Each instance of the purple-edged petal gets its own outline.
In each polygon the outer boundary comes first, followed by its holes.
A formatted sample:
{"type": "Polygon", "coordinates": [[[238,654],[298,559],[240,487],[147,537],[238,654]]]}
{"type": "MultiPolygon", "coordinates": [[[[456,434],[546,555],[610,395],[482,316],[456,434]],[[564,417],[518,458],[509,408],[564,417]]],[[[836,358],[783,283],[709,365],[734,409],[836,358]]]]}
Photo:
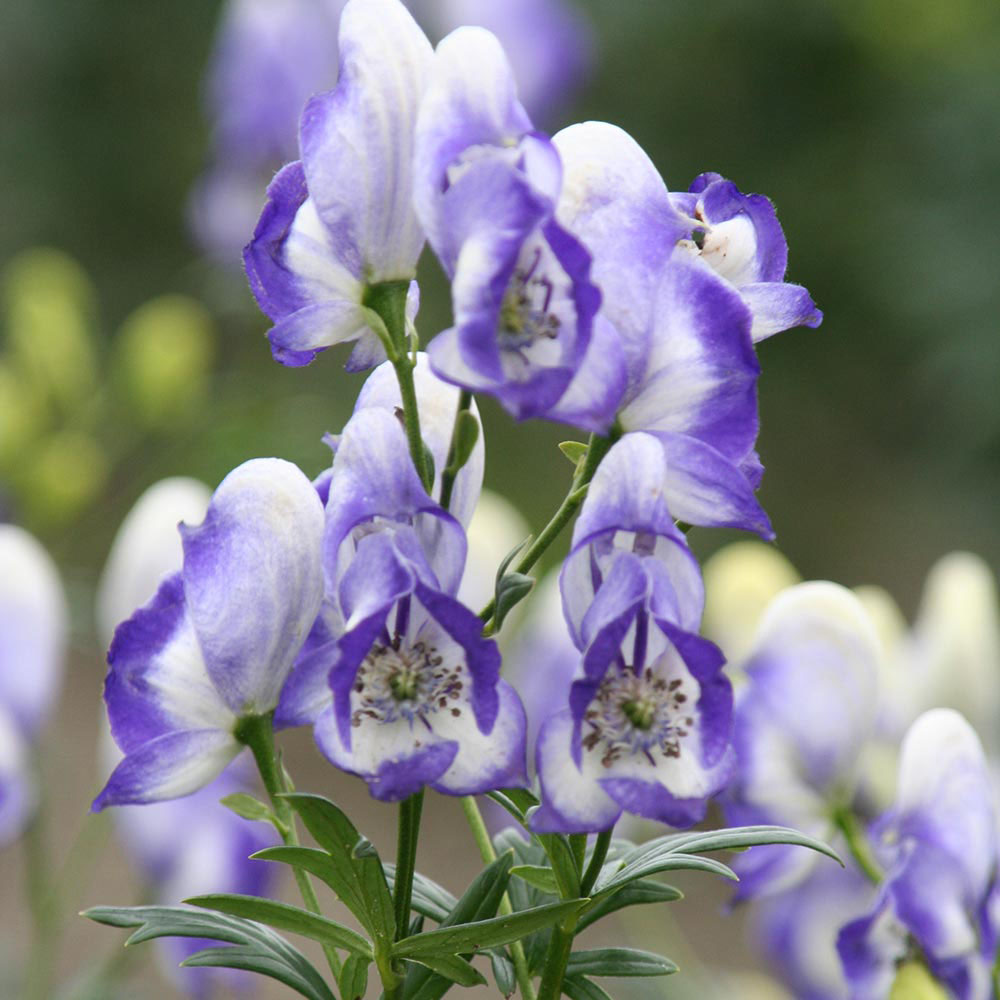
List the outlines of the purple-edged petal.
{"type": "Polygon", "coordinates": [[[526,720],[525,711],[518,695],[510,685],[500,680],[496,686],[499,704],[494,724],[485,734],[470,716],[444,717],[435,723],[435,734],[443,738],[452,739],[459,745],[459,751],[448,770],[433,784],[437,790],[454,795],[475,794],[499,788],[523,787],[528,784],[526,765],[526,720]]]}
{"type": "Polygon", "coordinates": [[[626,389],[627,379],[624,350],[619,335],[599,311],[595,318],[590,343],[579,368],[563,394],[546,415],[550,419],[578,426],[595,433],[606,434],[613,423],[626,389]]]}
{"type": "Polygon", "coordinates": [[[336,594],[338,582],[353,557],[358,539],[380,524],[411,526],[419,539],[426,559],[442,588],[450,592],[457,590],[463,572],[466,550],[464,531],[458,521],[428,496],[413,466],[403,429],[395,414],[378,406],[360,408],[347,424],[338,444],[327,506],[324,542],[324,568],[329,589],[336,594]]]}
{"type": "Polygon", "coordinates": [[[305,108],[300,127],[300,143],[307,186],[338,258],[368,283],[412,278],[424,237],[412,207],[412,167],[417,109],[428,78],[432,56],[431,45],[399,0],[350,0],[341,15],[339,41],[341,73],[335,90],[313,98],[305,108]]]}
{"type": "Polygon", "coordinates": [[[573,748],[575,724],[570,712],[563,710],[549,717],[543,725],[539,734],[536,752],[536,767],[542,790],[542,804],[531,816],[531,829],[537,833],[560,832],[571,833],[609,830],[621,815],[622,807],[599,785],[600,765],[588,754],[579,765],[574,762],[573,748]]]}
{"type": "Polygon", "coordinates": [[[568,232],[547,217],[550,209],[520,174],[502,163],[484,162],[469,169],[449,192],[449,204],[455,208],[455,221],[471,234],[463,241],[452,288],[455,327],[431,343],[428,348],[433,368],[442,378],[470,389],[493,393],[517,419],[546,415],[562,396],[586,355],[601,294],[589,280],[590,257],[585,248],[568,232]]]}
{"type": "Polygon", "coordinates": [[[686,523],[712,527],[732,527],[755,532],[766,540],[773,540],[774,534],[769,519],[754,495],[753,485],[735,464],[712,447],[693,437],[666,432],[657,432],[656,436],[660,442],[666,455],[668,472],[664,487],[669,507],[677,519],[686,523]]]}
{"type": "MultiPolygon", "coordinates": [[[[432,494],[439,497],[442,473],[446,465],[460,393],[456,387],[440,380],[431,370],[428,356],[422,352],[416,354],[416,366],[413,374],[420,418],[421,436],[434,458],[435,478],[432,494]]],[[[480,434],[468,460],[455,479],[449,511],[464,526],[468,526],[481,491],[484,467],[484,436],[480,434]]],[[[394,412],[402,405],[397,378],[392,366],[386,363],[375,370],[366,381],[355,404],[355,412],[370,407],[394,412]]],[[[469,411],[479,420],[478,406],[473,400],[469,411]]]]}
{"type": "Polygon", "coordinates": [[[697,178],[690,188],[698,194],[698,210],[708,227],[700,254],[715,270],[738,287],[754,281],[779,282],[783,280],[787,264],[787,244],[773,206],[769,199],[761,195],[743,195],[733,182],[723,179],[717,174],[705,174],[697,178]]]}
{"type": "Polygon", "coordinates": [[[57,696],[62,674],[68,623],[66,600],[56,567],[43,547],[26,531],[13,524],[0,524],[0,709],[9,712],[28,736],[34,735],[46,719],[57,696]]]}
{"type": "Polygon", "coordinates": [[[191,729],[166,733],[128,753],[112,774],[105,787],[93,803],[92,810],[99,811],[109,806],[147,803],[180,797],[195,791],[211,781],[243,749],[233,734],[217,729],[191,729]]]}
{"type": "Polygon", "coordinates": [[[594,257],[593,276],[603,295],[602,314],[612,323],[621,339],[625,353],[629,395],[635,391],[642,377],[649,348],[653,300],[660,275],[677,241],[685,236],[690,228],[672,206],[666,187],[652,162],[631,136],[618,127],[602,122],[585,122],[562,130],[552,139],[563,161],[563,186],[557,209],[558,220],[580,238],[594,257]]]}
{"type": "Polygon", "coordinates": [[[192,729],[231,732],[238,718],[215,687],[209,675],[197,636],[187,608],[181,574],[176,574],[164,581],[152,599],[117,628],[108,656],[109,668],[104,694],[115,742],[127,754],[138,750],[149,741],[173,732],[192,729]]]}
{"type": "Polygon", "coordinates": [[[568,621],[581,622],[603,580],[606,566],[618,551],[630,551],[642,557],[653,582],[654,602],[651,609],[658,617],[669,618],[692,632],[699,626],[705,597],[698,565],[676,525],[664,487],[669,474],[663,448],[657,439],[647,434],[627,434],[613,446],[598,467],[574,530],[572,550],[563,567],[563,593],[568,621]]]}
{"type": "Polygon", "coordinates": [[[96,601],[99,630],[105,643],[110,644],[116,626],[154,596],[162,580],[181,569],[183,554],[180,537],[176,529],[180,521],[195,523],[203,519],[211,496],[209,488],[199,481],[185,477],[172,477],[153,484],[137,500],[118,529],[98,585],[96,601]]]}
{"type": "Polygon", "coordinates": [[[650,346],[646,370],[637,394],[621,413],[620,422],[628,430],[666,431],[696,437],[732,460],[739,461],[752,449],[758,430],[756,384],[760,369],[750,340],[751,314],[737,292],[698,261],[676,250],[656,290],[650,346]]]}
{"type": "Polygon", "coordinates": [[[755,343],[782,331],[798,326],[817,327],[822,323],[823,314],[815,305],[807,290],[801,285],[776,282],[746,284],[740,288],[740,293],[753,315],[751,335],[755,343]]]}
{"type": "Polygon", "coordinates": [[[243,464],[229,474],[216,491],[202,525],[183,528],[184,565],[183,576],[185,598],[210,678],[228,705],[236,714],[264,714],[276,706],[282,685],[318,613],[323,594],[323,577],[320,556],[323,527],[323,510],[313,486],[297,467],[280,459],[257,459],[243,464]]]}
{"type": "Polygon", "coordinates": [[[461,240],[452,231],[444,207],[445,195],[468,165],[491,157],[514,165],[518,158],[517,142],[533,126],[517,98],[514,78],[501,45],[489,31],[475,27],[460,27],[441,41],[435,52],[430,81],[417,119],[414,191],[414,205],[432,246],[448,272],[453,272],[461,240]]]}

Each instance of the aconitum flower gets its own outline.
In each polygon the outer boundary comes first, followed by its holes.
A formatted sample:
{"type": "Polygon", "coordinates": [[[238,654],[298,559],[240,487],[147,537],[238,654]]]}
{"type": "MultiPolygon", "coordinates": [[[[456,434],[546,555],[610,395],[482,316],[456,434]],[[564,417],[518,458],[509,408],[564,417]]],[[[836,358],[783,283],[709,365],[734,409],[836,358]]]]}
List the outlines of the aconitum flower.
{"type": "Polygon", "coordinates": [[[978,737],[962,716],[948,708],[928,710],[915,721],[903,740],[896,801],[892,809],[878,820],[872,830],[873,846],[887,874],[870,914],[843,927],[837,944],[855,1000],[879,1000],[889,994],[898,962],[908,954],[910,938],[921,948],[932,972],[960,1000],[985,1000],[992,995],[991,977],[998,940],[996,893],[998,849],[996,806],[990,772],[978,737]]]}
{"type": "Polygon", "coordinates": [[[399,0],[350,0],[340,20],[340,76],[336,88],[309,101],[300,124],[301,161],[287,165],[268,188],[268,202],[244,256],[249,280],[259,305],[275,323],[269,335],[276,359],[291,366],[309,363],[319,351],[336,344],[358,341],[347,367],[355,371],[385,360],[385,351],[365,316],[366,296],[374,285],[413,279],[424,236],[412,207],[413,137],[417,111],[432,61],[431,45],[399,0]]]}
{"type": "Polygon", "coordinates": [[[56,567],[40,543],[24,529],[12,524],[0,524],[0,705],[7,710],[26,737],[33,739],[50,714],[61,684],[68,628],[68,614],[64,592],[56,567]]]}
{"type": "Polygon", "coordinates": [[[658,441],[649,434],[628,434],[612,447],[597,469],[574,529],[572,547],[561,574],[561,587],[566,619],[578,648],[584,649],[593,637],[592,612],[595,596],[620,559],[634,561],[649,580],[650,596],[649,611],[654,617],[670,621],[687,632],[698,631],[705,597],[698,564],[677,527],[669,503],[667,462],[658,441]]]}
{"type": "Polygon", "coordinates": [[[593,277],[603,296],[596,328],[605,321],[614,331],[626,358],[626,387],[617,421],[623,429],[653,432],[660,440],[669,460],[672,510],[677,518],[694,524],[745,528],[771,538],[770,525],[754,496],[763,472],[754,448],[758,430],[756,384],[759,372],[751,335],[754,318],[739,289],[688,250],[693,222],[678,210],[651,160],[625,131],[607,123],[589,122],[568,127],[553,138],[563,163],[563,182],[557,213],[559,222],[578,237],[593,256],[593,277]]]}
{"type": "Polygon", "coordinates": [[[743,195],[734,183],[715,173],[703,173],[693,181],[687,193],[670,195],[672,203],[690,221],[691,235],[682,245],[711,266],[714,271],[737,288],[753,314],[752,338],[756,342],[777,333],[797,326],[818,327],[824,318],[803,286],[784,282],[788,253],[787,243],[771,201],[762,195],[743,195]]]}
{"type": "Polygon", "coordinates": [[[850,1000],[849,988],[837,950],[837,937],[842,926],[870,908],[877,891],[855,868],[844,868],[831,864],[819,864],[805,881],[793,888],[755,903],[750,915],[753,939],[766,959],[797,1000],[850,1000]]]}
{"type": "Polygon", "coordinates": [[[431,244],[451,279],[455,325],[434,339],[428,349],[434,369],[445,379],[472,390],[492,393],[518,418],[548,416],[604,432],[610,424],[622,392],[621,360],[610,337],[599,378],[592,372],[585,392],[566,395],[588,352],[600,296],[589,277],[591,257],[579,241],[553,218],[562,175],[559,158],[549,138],[534,130],[517,96],[512,72],[498,40],[486,30],[462,27],[439,44],[417,126],[415,203],[431,244]]]}
{"type": "MultiPolygon", "coordinates": [[[[735,714],[734,743],[739,767],[724,800],[727,820],[732,825],[771,823],[788,825],[824,840],[832,836],[834,810],[848,806],[858,787],[860,755],[875,726],[880,648],[875,629],[857,598],[842,587],[828,582],[809,582],[779,593],[764,615],[745,672],[747,682],[740,691],[735,714]]],[[[814,865],[813,859],[784,846],[765,846],[735,861],[741,880],[737,895],[742,898],[794,886],[814,865]]]]}
{"type": "Polygon", "coordinates": [[[537,832],[592,832],[610,829],[624,811],[677,826],[687,826],[703,818],[708,798],[722,789],[732,770],[730,750],[732,690],[722,670],[723,658],[716,646],[648,613],[651,583],[638,556],[615,561],[589,612],[593,636],[583,656],[581,675],[571,686],[568,708],[547,718],[538,737],[536,764],[542,788],[542,804],[531,820],[537,832]]]}
{"type": "Polygon", "coordinates": [[[295,658],[319,610],[324,588],[320,556],[323,526],[323,508],[313,486],[295,466],[278,459],[256,459],[243,464],[226,477],[215,492],[202,525],[182,527],[183,569],[163,582],[153,599],[117,629],[110,651],[105,695],[113,736],[125,756],[94,803],[94,808],[167,799],[189,794],[211,781],[242,748],[235,732],[242,717],[271,713],[295,658]]]}
{"type": "Polygon", "coordinates": [[[481,638],[481,619],[455,599],[436,587],[412,529],[390,533],[377,531],[362,538],[341,583],[341,599],[347,618],[345,633],[333,652],[329,677],[334,703],[318,718],[314,732],[320,749],[334,764],[365,779],[374,797],[391,801],[403,799],[427,785],[449,794],[462,795],[525,784],[525,713],[513,689],[499,678],[500,654],[493,640],[481,638]]]}
{"type": "MultiPolygon", "coordinates": [[[[114,810],[115,833],[142,875],[145,885],[157,902],[169,905],[203,892],[266,893],[273,880],[273,868],[250,861],[248,855],[274,843],[275,833],[267,824],[247,823],[218,801],[231,793],[252,790],[251,775],[238,759],[211,782],[189,796],[141,806],[123,806],[114,810]]],[[[110,643],[114,627],[154,595],[162,581],[182,569],[183,553],[180,533],[176,529],[179,522],[198,523],[204,518],[212,493],[202,482],[184,477],[172,477],[153,484],[140,496],[118,529],[99,583],[96,602],[99,633],[110,643]]],[[[231,971],[177,968],[180,961],[209,943],[195,939],[173,939],[158,942],[166,971],[179,988],[196,997],[210,996],[214,980],[240,978],[231,971]]],[[[121,758],[108,729],[101,748],[110,772],[121,758]]]]}
{"type": "Polygon", "coordinates": [[[25,530],[12,524],[0,524],[0,846],[16,838],[30,820],[37,798],[30,751],[53,708],[61,683],[67,637],[68,612],[57,568],[39,542],[25,530]]]}

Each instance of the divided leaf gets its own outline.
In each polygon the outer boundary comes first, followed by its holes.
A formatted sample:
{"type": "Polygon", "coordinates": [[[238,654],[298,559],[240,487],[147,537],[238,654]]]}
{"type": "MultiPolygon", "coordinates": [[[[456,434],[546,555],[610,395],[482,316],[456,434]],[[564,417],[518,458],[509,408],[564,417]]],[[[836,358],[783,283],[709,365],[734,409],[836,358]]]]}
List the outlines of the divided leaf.
{"type": "Polygon", "coordinates": [[[360,835],[347,816],[335,804],[320,796],[297,793],[284,796],[301,818],[307,829],[331,859],[332,864],[327,870],[325,880],[373,938],[389,943],[394,939],[396,927],[392,899],[381,862],[372,844],[360,835]]]}
{"type": "Polygon", "coordinates": [[[367,958],[372,958],[372,950],[370,942],[353,930],[327,918],[288,904],[253,896],[233,894],[206,894],[185,900],[187,904],[266,924],[269,926],[300,934],[318,942],[335,946],[367,958]]]}
{"type": "Polygon", "coordinates": [[[125,928],[137,928],[127,941],[127,945],[164,937],[188,937],[213,939],[234,946],[206,949],[188,958],[184,965],[228,967],[247,970],[275,979],[310,1000],[334,1000],[334,996],[320,974],[300,952],[269,928],[248,920],[215,912],[202,911],[180,906],[99,907],[84,911],[82,915],[102,924],[125,928]]]}

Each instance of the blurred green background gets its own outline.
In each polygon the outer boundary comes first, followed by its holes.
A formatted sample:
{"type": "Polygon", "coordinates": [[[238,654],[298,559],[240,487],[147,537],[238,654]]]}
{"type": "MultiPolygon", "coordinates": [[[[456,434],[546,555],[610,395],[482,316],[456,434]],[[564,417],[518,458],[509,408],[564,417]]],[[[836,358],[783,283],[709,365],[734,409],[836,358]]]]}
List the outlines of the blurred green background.
{"type": "MultiPolygon", "coordinates": [[[[703,3],[579,0],[593,22],[597,57],[589,83],[551,129],[589,117],[617,122],[637,137],[675,190],[704,170],[715,170],[774,200],[790,246],[789,279],[806,285],[827,317],[821,329],[786,332],[760,346],[761,453],[767,471],[761,496],[785,553],[806,577],[885,584],[911,612],[928,565],[948,549],[967,548],[1000,565],[1000,294],[1000,5],[986,0],[715,0],[703,3]]],[[[333,350],[303,371],[274,365],[263,337],[266,327],[241,276],[202,257],[189,236],[186,198],[208,159],[201,83],[219,8],[202,0],[5,0],[0,11],[0,267],[4,267],[0,362],[0,448],[12,456],[1,506],[43,538],[72,583],[79,632],[90,630],[89,593],[120,519],[146,485],[166,475],[189,473],[213,485],[246,457],[274,454],[297,461],[312,476],[329,462],[319,436],[343,424],[361,382],[340,370],[345,355],[333,350]],[[18,350],[23,363],[50,370],[57,389],[36,414],[18,395],[23,383],[5,365],[18,350]],[[140,414],[135,404],[146,377],[174,378],[157,411],[140,414]],[[158,360],[144,375],[127,358],[144,337],[158,360]],[[33,423],[51,428],[45,449],[15,446],[31,437],[33,423]],[[184,358],[177,363],[169,330],[182,328],[184,358]],[[70,255],[17,256],[39,245],[70,255]],[[31,501],[56,483],[56,500],[31,501]]],[[[487,484],[508,494],[537,525],[559,500],[571,473],[554,446],[575,432],[554,426],[515,425],[486,400],[487,484]]],[[[433,261],[426,259],[419,328],[426,339],[449,323],[446,289],[433,261]]],[[[725,532],[693,531],[692,542],[703,557],[733,536],[725,532]]],[[[103,666],[88,654],[78,692],[95,691],[103,666]]]]}

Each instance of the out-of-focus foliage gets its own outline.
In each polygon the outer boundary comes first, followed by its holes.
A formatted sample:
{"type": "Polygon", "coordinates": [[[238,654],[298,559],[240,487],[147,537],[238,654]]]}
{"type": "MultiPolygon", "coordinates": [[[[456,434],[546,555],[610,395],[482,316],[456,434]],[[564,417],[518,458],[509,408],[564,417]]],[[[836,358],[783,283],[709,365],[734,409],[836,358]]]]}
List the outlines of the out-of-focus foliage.
{"type": "Polygon", "coordinates": [[[201,304],[182,296],[164,296],[144,304],[127,317],[117,335],[106,345],[99,331],[96,293],[84,269],[63,251],[37,247],[17,255],[4,268],[2,278],[4,337],[0,354],[0,480],[20,521],[43,530],[67,523],[100,497],[116,465],[125,464],[145,435],[167,437],[198,419],[206,405],[215,337],[213,320],[201,304]]]}

